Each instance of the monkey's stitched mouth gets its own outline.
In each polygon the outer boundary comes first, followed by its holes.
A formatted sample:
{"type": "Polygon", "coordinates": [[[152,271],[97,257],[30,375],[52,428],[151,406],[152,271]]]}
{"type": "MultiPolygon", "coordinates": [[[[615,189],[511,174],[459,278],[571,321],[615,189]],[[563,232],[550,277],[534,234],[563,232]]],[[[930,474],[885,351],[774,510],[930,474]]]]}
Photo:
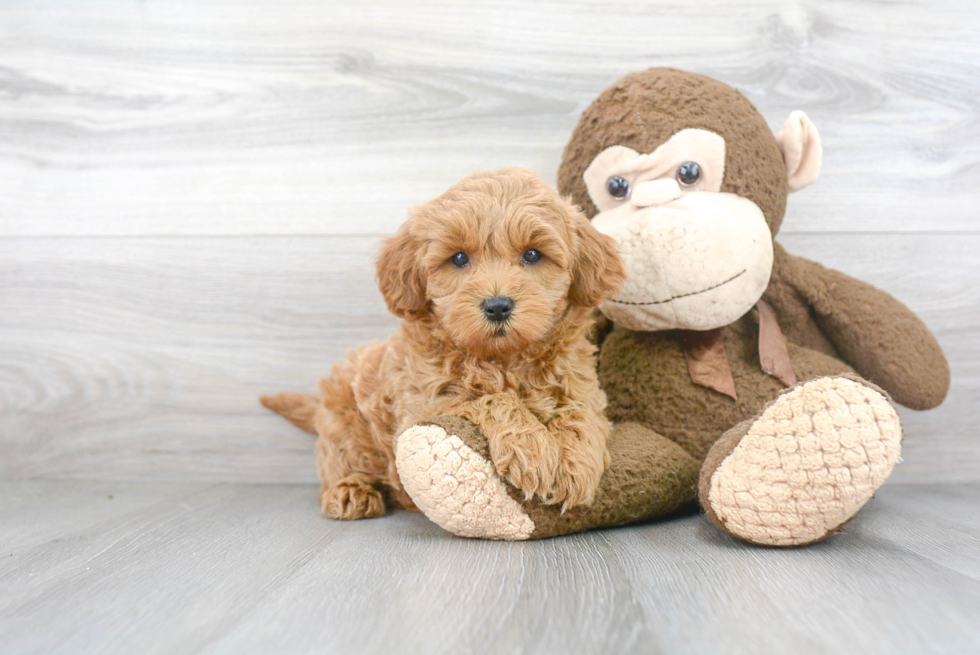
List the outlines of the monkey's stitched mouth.
{"type": "Polygon", "coordinates": [[[634,302],[614,300],[610,300],[610,302],[627,305],[636,306],[647,306],[665,304],[675,300],[701,294],[718,288],[736,279],[748,271],[744,269],[728,279],[702,290],[679,295],[663,300],[648,302],[634,302]]]}

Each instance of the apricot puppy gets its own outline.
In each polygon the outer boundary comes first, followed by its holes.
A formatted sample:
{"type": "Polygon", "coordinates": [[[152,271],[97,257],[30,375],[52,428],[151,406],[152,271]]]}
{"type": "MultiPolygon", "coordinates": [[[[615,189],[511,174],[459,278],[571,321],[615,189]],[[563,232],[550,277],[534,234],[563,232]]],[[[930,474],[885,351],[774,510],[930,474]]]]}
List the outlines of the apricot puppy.
{"type": "Polygon", "coordinates": [[[564,200],[531,170],[514,168],[470,176],[427,204],[413,208],[408,221],[385,244],[376,266],[379,286],[390,310],[401,319],[400,330],[386,342],[374,342],[354,350],[320,384],[322,396],[283,394],[262,399],[263,404],[319,438],[316,447],[323,513],[333,518],[348,519],[382,516],[387,507],[415,508],[396,475],[394,451],[397,437],[412,424],[439,415],[459,415],[477,424],[488,437],[491,458],[499,474],[527,495],[567,507],[591,503],[608,458],[605,443],[611,427],[603,414],[607,399],[597,384],[593,346],[588,340],[594,306],[615,295],[626,277],[612,240],[598,232],[575,206],[564,200]]]}

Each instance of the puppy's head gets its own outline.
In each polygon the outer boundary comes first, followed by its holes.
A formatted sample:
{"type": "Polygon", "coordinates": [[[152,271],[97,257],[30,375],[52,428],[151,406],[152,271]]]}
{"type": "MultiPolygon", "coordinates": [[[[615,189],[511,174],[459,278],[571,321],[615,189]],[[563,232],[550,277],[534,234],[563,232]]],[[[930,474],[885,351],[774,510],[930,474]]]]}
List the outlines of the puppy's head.
{"type": "Polygon", "coordinates": [[[378,264],[379,285],[391,312],[408,321],[431,317],[440,325],[456,347],[480,357],[510,357],[552,335],[555,324],[569,306],[593,307],[615,295],[626,277],[612,240],[598,232],[575,206],[562,199],[530,169],[505,169],[491,173],[478,173],[462,181],[434,200],[413,209],[408,221],[384,245],[378,264]]]}

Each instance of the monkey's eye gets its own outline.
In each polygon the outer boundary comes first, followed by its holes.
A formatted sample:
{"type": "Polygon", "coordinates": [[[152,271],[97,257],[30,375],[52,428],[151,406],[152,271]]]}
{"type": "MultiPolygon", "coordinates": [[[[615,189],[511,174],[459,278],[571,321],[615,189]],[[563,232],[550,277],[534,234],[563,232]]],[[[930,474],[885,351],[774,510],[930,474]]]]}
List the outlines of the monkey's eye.
{"type": "Polygon", "coordinates": [[[534,249],[529,249],[523,254],[522,259],[522,263],[529,265],[534,265],[538,263],[543,258],[543,254],[541,252],[534,249]]]}
{"type": "Polygon", "coordinates": [[[630,192],[630,187],[628,182],[623,177],[615,176],[608,179],[606,187],[610,195],[617,199],[621,200],[627,198],[630,192]]]}
{"type": "Polygon", "coordinates": [[[695,162],[685,162],[677,169],[676,178],[679,184],[688,187],[693,186],[699,182],[702,176],[701,167],[695,162]]]}
{"type": "Polygon", "coordinates": [[[459,252],[450,257],[450,262],[454,267],[458,269],[462,269],[466,267],[469,263],[469,259],[467,255],[463,252],[459,252]]]}

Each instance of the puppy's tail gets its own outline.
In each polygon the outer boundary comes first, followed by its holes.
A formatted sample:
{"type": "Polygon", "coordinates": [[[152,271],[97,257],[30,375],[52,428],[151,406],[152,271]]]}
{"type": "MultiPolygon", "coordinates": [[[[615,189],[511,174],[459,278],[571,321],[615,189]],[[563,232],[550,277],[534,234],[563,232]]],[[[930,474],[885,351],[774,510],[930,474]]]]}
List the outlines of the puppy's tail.
{"type": "Polygon", "coordinates": [[[290,393],[282,393],[272,396],[261,396],[260,401],[263,406],[281,415],[298,427],[312,434],[317,434],[315,422],[317,414],[322,403],[319,399],[313,396],[290,393]]]}

